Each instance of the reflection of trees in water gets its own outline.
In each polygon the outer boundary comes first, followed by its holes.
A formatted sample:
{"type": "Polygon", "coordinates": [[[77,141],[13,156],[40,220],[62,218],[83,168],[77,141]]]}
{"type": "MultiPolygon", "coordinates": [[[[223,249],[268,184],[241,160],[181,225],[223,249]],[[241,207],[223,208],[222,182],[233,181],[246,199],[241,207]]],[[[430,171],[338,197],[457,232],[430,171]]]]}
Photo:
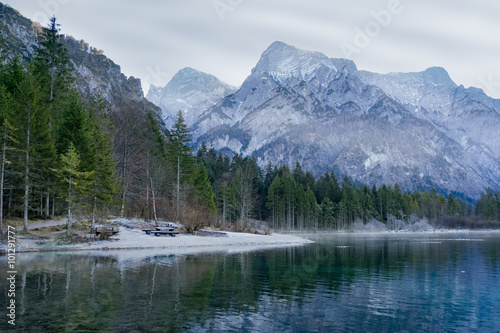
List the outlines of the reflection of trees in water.
{"type": "MultiPolygon", "coordinates": [[[[464,254],[476,253],[497,268],[500,244],[493,239],[482,242],[453,241],[444,234],[440,236],[407,237],[403,235],[376,236],[340,235],[327,242],[322,241],[306,246],[237,254],[159,255],[147,257],[125,264],[110,256],[64,255],[38,255],[35,260],[19,261],[18,293],[19,329],[36,327],[43,331],[147,331],[158,330],[182,331],[201,327],[217,329],[217,318],[240,315],[244,313],[257,320],[272,320],[273,313],[284,322],[297,320],[309,314],[309,321],[316,322],[315,310],[328,321],[328,316],[339,315],[340,308],[332,308],[332,304],[348,304],[353,298],[367,307],[383,303],[391,304],[391,298],[397,298],[393,290],[387,290],[384,295],[373,293],[372,287],[382,284],[398,286],[409,282],[409,293],[435,289],[436,276],[445,275],[451,278],[456,271],[462,269],[464,254]],[[419,276],[419,280],[412,280],[414,276],[419,276]]],[[[417,315],[404,305],[395,313],[411,317],[417,315]]],[[[469,260],[467,270],[472,270],[475,264],[469,260]]],[[[335,327],[343,329],[339,322],[335,327]]]]}

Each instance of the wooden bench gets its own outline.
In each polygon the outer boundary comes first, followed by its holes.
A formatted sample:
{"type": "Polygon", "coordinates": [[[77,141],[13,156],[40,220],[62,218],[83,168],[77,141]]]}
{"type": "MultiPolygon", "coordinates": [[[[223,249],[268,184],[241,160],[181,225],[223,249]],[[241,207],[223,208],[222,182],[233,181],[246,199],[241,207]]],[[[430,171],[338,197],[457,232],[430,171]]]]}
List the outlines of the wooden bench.
{"type": "Polygon", "coordinates": [[[91,230],[90,234],[95,234],[95,235],[98,239],[103,240],[107,239],[111,236],[113,236],[119,233],[119,228],[117,227],[100,226],[96,226],[95,228],[91,230]]]}
{"type": "Polygon", "coordinates": [[[174,228],[168,227],[157,227],[154,229],[142,229],[142,231],[149,235],[150,234],[154,234],[155,236],[168,235],[175,237],[176,234],[179,234],[179,231],[174,228]]]}
{"type": "Polygon", "coordinates": [[[119,232],[118,228],[112,227],[95,227],[92,232],[93,234],[94,232],[96,236],[99,236],[101,234],[106,234],[109,236],[117,234],[119,232]]]}

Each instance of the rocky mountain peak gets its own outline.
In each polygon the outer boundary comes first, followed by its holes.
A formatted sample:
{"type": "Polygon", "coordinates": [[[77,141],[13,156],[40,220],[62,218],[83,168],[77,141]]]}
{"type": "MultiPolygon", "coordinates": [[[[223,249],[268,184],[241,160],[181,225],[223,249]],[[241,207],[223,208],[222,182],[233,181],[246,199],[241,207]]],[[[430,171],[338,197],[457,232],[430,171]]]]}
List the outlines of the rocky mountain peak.
{"type": "Polygon", "coordinates": [[[456,87],[456,84],[453,82],[448,73],[444,68],[440,67],[431,67],[422,72],[421,74],[425,83],[428,83],[438,85],[444,85],[449,86],[456,87]]]}
{"type": "Polygon", "coordinates": [[[159,106],[162,110],[163,117],[166,127],[170,128],[173,124],[178,111],[182,109],[187,126],[191,126],[201,113],[224,97],[236,91],[236,88],[221,81],[214,76],[189,67],[181,69],[177,72],[165,87],[159,87],[151,86],[147,96],[147,99],[159,106]]]}
{"type": "Polygon", "coordinates": [[[214,76],[189,67],[187,67],[178,71],[164,89],[172,91],[176,91],[181,94],[187,93],[190,91],[195,90],[202,91],[206,93],[211,93],[219,90],[222,93],[227,90],[234,90],[235,88],[221,81],[214,76]]]}
{"type": "Polygon", "coordinates": [[[251,78],[258,78],[263,75],[267,75],[272,77],[279,81],[282,81],[293,77],[305,80],[309,80],[320,67],[325,67],[337,72],[340,70],[336,65],[334,60],[319,52],[315,52],[302,50],[279,41],[275,41],[263,53],[255,68],[252,71],[251,78]]]}

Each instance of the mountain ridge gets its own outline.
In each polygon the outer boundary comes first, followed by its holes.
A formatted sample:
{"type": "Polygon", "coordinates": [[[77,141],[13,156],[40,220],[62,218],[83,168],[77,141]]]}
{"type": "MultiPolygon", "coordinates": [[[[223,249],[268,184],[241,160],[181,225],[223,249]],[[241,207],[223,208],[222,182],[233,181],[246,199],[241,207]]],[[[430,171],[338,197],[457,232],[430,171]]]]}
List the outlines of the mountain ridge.
{"type": "Polygon", "coordinates": [[[186,124],[190,127],[195,122],[199,115],[198,110],[206,109],[214,104],[223,97],[229,95],[237,89],[221,81],[214,76],[194,69],[187,67],[178,71],[171,80],[165,87],[158,87],[151,85],[147,95],[147,99],[159,106],[162,110],[162,118],[167,128],[170,128],[175,122],[176,116],[179,110],[182,110],[186,124]]]}
{"type": "MultiPolygon", "coordinates": [[[[139,111],[143,116],[151,110],[159,121],[161,109],[145,98],[141,87],[140,80],[131,76],[127,78],[121,71],[121,67],[105,56],[102,51],[92,47],[86,42],[82,40],[77,40],[73,37],[68,35],[60,35],[60,42],[66,46],[74,71],[76,87],[84,96],[89,97],[98,93],[107,101],[111,110],[119,113],[126,109],[131,108],[139,111]]],[[[3,18],[0,22],[0,34],[4,40],[4,48],[7,52],[7,58],[12,58],[17,55],[25,62],[29,62],[35,53],[42,27],[21,15],[18,11],[7,5],[0,3],[0,10],[3,14],[3,18]]]]}
{"type": "Polygon", "coordinates": [[[378,74],[359,70],[351,60],[329,58],[321,53],[301,50],[281,42],[275,42],[266,49],[249,76],[238,89],[204,110],[198,110],[198,117],[191,127],[196,145],[204,141],[220,150],[255,157],[262,167],[271,162],[275,164],[287,163],[292,165],[297,161],[317,176],[334,169],[338,174],[347,174],[357,181],[378,185],[398,183],[405,189],[436,187],[463,193],[476,197],[487,187],[500,188],[500,164],[497,154],[500,142],[492,132],[496,123],[499,101],[489,98],[479,89],[465,88],[454,83],[444,68],[432,67],[422,72],[378,74]],[[480,125],[487,124],[489,119],[492,125],[484,132],[480,125]]]}

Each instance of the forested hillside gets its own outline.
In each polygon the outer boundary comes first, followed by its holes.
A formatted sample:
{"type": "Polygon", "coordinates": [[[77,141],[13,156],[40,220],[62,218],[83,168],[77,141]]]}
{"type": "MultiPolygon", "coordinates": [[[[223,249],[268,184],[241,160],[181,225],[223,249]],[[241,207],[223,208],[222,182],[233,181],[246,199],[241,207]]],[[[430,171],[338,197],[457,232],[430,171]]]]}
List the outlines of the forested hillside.
{"type": "Polygon", "coordinates": [[[147,112],[131,107],[114,110],[110,108],[110,98],[104,98],[98,91],[79,91],[70,56],[54,17],[50,25],[41,32],[32,58],[9,57],[11,44],[2,41],[0,73],[0,221],[4,227],[4,219],[22,218],[26,230],[30,219],[63,216],[67,218],[67,234],[71,234],[72,223],[88,220],[92,225],[110,216],[135,217],[157,222],[161,219],[182,222],[190,232],[209,224],[232,229],[245,229],[251,219],[267,220],[272,228],[293,230],[350,229],[356,221],[367,222],[377,220],[396,228],[396,221],[409,221],[419,218],[440,220],[475,215],[487,221],[499,220],[500,195],[488,188],[475,207],[463,198],[430,190],[403,193],[399,185],[374,187],[353,183],[347,174],[340,182],[332,171],[317,179],[297,163],[292,171],[288,165],[275,166],[271,164],[264,170],[258,167],[255,159],[236,155],[231,158],[204,144],[194,154],[189,133],[180,110],[173,126],[167,132],[154,111],[147,112]]]}

